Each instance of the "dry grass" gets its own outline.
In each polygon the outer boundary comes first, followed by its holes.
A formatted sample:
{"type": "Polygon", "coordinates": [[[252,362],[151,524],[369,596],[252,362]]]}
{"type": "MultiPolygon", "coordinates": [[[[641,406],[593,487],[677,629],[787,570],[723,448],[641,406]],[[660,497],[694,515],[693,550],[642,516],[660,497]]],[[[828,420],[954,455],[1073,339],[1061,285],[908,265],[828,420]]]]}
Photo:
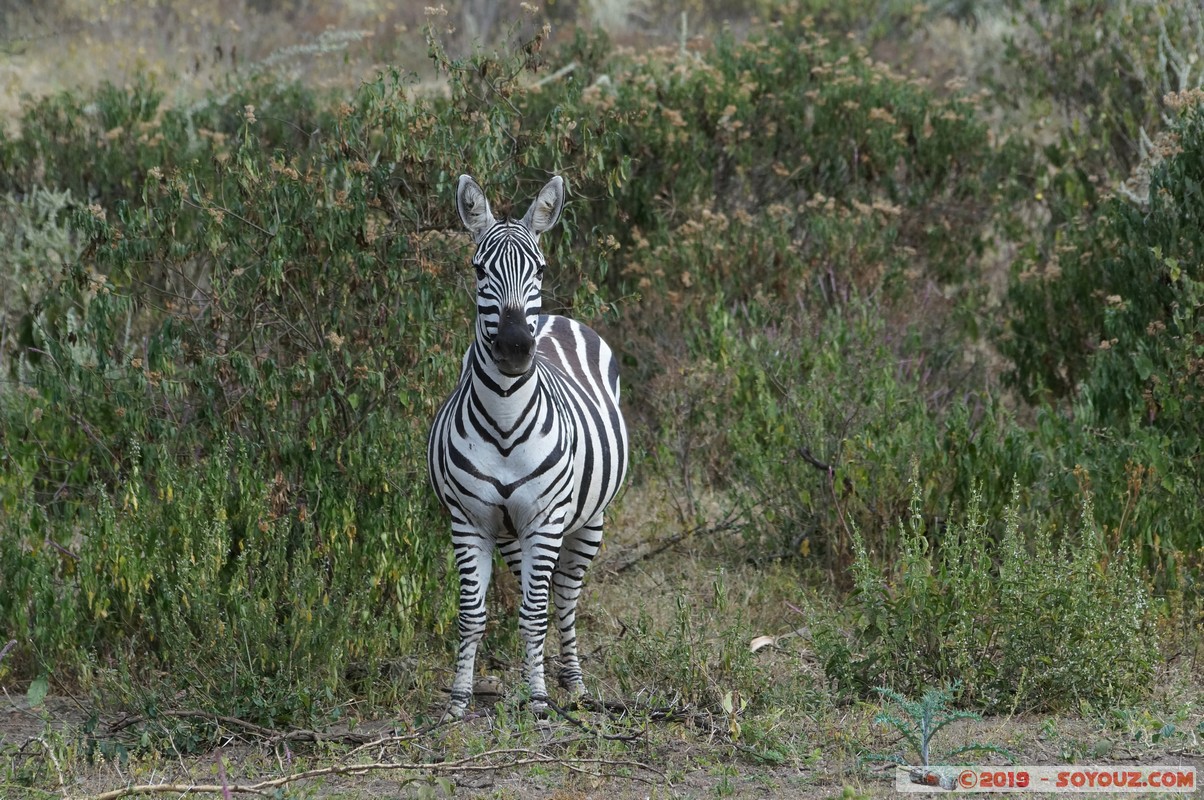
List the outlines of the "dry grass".
{"type": "Polygon", "coordinates": [[[180,102],[224,86],[234,73],[268,68],[285,78],[331,88],[352,87],[375,76],[382,67],[395,66],[418,74],[425,81],[435,79],[422,29],[427,22],[435,23],[452,55],[467,53],[476,37],[487,42],[536,29],[545,15],[553,18],[553,41],[570,34],[574,22],[601,27],[622,42],[638,44],[677,42],[678,20],[654,25],[656,15],[637,0],[609,0],[582,6],[580,19],[555,4],[506,2],[498,14],[483,0],[414,1],[400,0],[335,0],[316,4],[294,0],[207,0],[198,4],[173,0],[136,0],[96,3],[85,0],[59,0],[43,4],[36,0],[16,0],[13,10],[0,11],[0,124],[11,132],[23,98],[37,98],[68,89],[88,88],[107,82],[125,86],[135,75],[148,76],[180,102]],[[444,7],[448,13],[430,13],[444,7]]]}

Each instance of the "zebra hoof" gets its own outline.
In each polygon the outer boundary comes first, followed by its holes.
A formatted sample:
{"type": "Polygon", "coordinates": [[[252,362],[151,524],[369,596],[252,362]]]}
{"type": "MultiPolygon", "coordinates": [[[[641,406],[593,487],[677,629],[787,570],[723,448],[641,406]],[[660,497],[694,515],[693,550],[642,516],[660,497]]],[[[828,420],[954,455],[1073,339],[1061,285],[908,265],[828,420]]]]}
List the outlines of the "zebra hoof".
{"type": "Polygon", "coordinates": [[[527,702],[527,709],[535,716],[541,718],[546,718],[549,714],[549,708],[546,696],[534,696],[527,702]]]}
{"type": "Polygon", "coordinates": [[[458,721],[464,718],[466,714],[471,695],[465,696],[453,691],[451,702],[447,710],[441,719],[441,723],[446,723],[458,721]]]}
{"type": "Polygon", "coordinates": [[[575,701],[586,695],[586,688],[580,676],[574,676],[570,677],[560,676],[559,681],[560,685],[566,690],[571,700],[575,701]]]}

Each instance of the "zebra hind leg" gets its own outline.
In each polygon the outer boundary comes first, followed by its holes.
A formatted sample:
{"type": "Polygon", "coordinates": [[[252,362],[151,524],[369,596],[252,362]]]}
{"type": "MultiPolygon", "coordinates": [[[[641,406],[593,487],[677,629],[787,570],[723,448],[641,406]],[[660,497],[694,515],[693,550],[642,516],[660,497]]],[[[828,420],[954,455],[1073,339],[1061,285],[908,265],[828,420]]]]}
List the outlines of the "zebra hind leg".
{"type": "Polygon", "coordinates": [[[602,519],[600,514],[578,531],[567,537],[562,548],[558,564],[552,579],[558,629],[560,634],[561,663],[558,677],[561,684],[575,700],[585,694],[583,675],[579,660],[575,627],[577,603],[581,592],[584,574],[598,551],[602,538],[602,519]]]}
{"type": "Polygon", "coordinates": [[[486,548],[476,533],[453,531],[453,542],[460,586],[458,625],[460,636],[460,642],[456,663],[456,672],[451,689],[451,703],[444,717],[445,721],[463,718],[472,697],[476,653],[486,628],[486,614],[485,597],[491,577],[492,547],[486,548]]]}

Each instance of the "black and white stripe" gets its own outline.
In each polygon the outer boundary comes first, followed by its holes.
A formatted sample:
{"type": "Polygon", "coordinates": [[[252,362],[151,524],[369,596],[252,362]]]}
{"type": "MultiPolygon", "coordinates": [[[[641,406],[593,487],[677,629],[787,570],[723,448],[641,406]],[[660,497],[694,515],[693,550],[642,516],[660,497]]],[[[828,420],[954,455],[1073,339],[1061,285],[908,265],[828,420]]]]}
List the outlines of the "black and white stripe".
{"type": "Polygon", "coordinates": [[[465,174],[458,179],[458,212],[479,247],[472,262],[477,274],[476,337],[464,357],[460,380],[437,414],[428,441],[429,474],[434,489],[451,514],[453,542],[460,583],[459,648],[448,716],[462,717],[471,698],[476,651],[486,628],[485,600],[495,546],[522,586],[519,627],[525,643],[525,667],[533,709],[543,708],[547,697],[543,666],[550,594],[554,601],[561,645],[561,681],[574,695],[584,692],[575,634],[576,607],[584,573],[601,545],[604,510],[619,490],[627,469],[628,439],[620,409],[618,365],[606,343],[590,328],[562,316],[541,315],[540,289],[545,263],[537,237],[558,221],[564,202],[564,182],[556,176],[543,188],[522,220],[495,220],[480,186],[465,174]]]}

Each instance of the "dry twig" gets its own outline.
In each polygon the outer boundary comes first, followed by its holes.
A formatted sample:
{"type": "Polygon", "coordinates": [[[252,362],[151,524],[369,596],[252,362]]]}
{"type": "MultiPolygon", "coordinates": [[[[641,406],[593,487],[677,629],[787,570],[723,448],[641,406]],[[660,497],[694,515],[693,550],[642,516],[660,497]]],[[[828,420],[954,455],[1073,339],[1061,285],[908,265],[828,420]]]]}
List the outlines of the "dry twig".
{"type": "Polygon", "coordinates": [[[561,758],[526,749],[498,749],[452,761],[419,763],[372,762],[357,764],[343,764],[309,770],[248,784],[162,784],[130,786],[87,797],[81,800],[117,800],[121,798],[162,794],[250,794],[268,796],[274,790],[289,784],[322,777],[360,775],[370,772],[408,771],[442,774],[456,772],[486,772],[535,765],[557,765],[575,772],[596,777],[622,777],[646,783],[655,782],[637,775],[620,775],[585,769],[589,765],[624,768],[654,773],[664,780],[664,773],[649,765],[637,761],[597,758],[561,758]]]}

